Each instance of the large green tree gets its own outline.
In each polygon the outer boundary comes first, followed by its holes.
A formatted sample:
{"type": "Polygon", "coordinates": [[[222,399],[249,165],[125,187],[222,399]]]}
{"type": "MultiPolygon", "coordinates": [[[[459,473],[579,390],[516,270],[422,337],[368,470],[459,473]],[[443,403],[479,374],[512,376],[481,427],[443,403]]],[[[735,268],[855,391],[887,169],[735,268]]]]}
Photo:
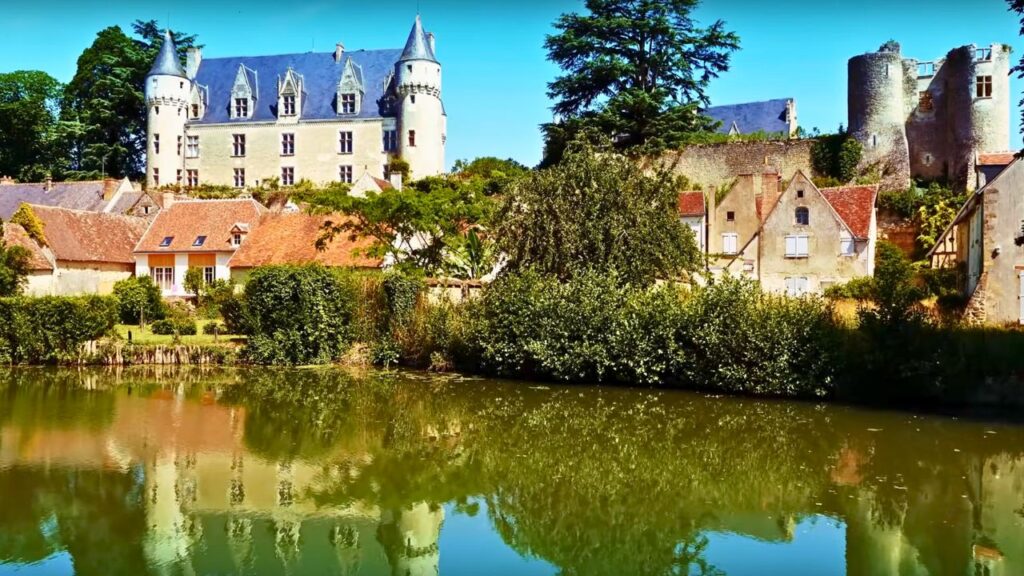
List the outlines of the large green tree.
{"type": "Polygon", "coordinates": [[[561,67],[564,73],[549,85],[548,96],[555,101],[553,111],[561,120],[545,125],[545,166],[557,160],[568,141],[585,128],[592,128],[614,139],[620,149],[650,144],[653,148],[678,144],[686,133],[711,129],[715,124],[700,113],[709,103],[705,90],[711,80],[728,69],[731,53],[739,47],[739,36],[726,30],[724,22],[719,20],[706,27],[699,26],[692,14],[700,0],[586,0],[587,14],[564,13],[554,24],[559,33],[547,37],[545,44],[549,59],[561,67]]]}
{"type": "Polygon", "coordinates": [[[41,71],[16,71],[0,74],[0,175],[12,176],[25,181],[40,180],[50,173],[60,161],[55,139],[57,125],[58,105],[62,87],[56,79],[41,71]]]}
{"type": "Polygon", "coordinates": [[[586,270],[615,270],[624,282],[646,284],[657,278],[675,277],[686,271],[696,270],[700,263],[700,253],[693,234],[679,219],[677,209],[679,183],[671,173],[661,170],[646,175],[636,162],[615,152],[608,141],[596,146],[585,140],[576,140],[569,145],[561,162],[553,167],[532,172],[512,184],[496,217],[498,245],[507,258],[507,270],[533,269],[562,278],[572,277],[586,270]]]}
{"type": "MultiPolygon", "coordinates": [[[[76,74],[64,91],[61,114],[63,132],[69,143],[69,168],[72,176],[95,177],[103,170],[109,176],[140,178],[144,172],[146,144],[146,112],[144,96],[144,81],[163,40],[163,35],[155,21],[136,21],[132,26],[135,37],[128,36],[118,25],[100,31],[93,43],[78,59],[76,74]]],[[[195,36],[174,32],[174,37],[181,56],[195,41],[195,36]]]]}
{"type": "Polygon", "coordinates": [[[4,237],[4,226],[0,220],[0,296],[5,297],[14,296],[20,294],[29,273],[29,263],[30,255],[28,250],[22,246],[8,245],[4,237]]]}

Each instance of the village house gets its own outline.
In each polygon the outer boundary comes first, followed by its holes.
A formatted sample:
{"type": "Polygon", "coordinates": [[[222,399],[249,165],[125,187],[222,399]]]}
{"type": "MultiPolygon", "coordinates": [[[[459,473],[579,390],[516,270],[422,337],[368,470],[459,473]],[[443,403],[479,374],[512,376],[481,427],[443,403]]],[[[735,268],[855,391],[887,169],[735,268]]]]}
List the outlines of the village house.
{"type": "Polygon", "coordinates": [[[18,246],[27,250],[29,255],[28,264],[28,271],[23,291],[25,295],[36,296],[51,295],[54,275],[54,266],[39,244],[29,236],[22,226],[14,223],[7,222],[3,224],[3,240],[7,246],[18,246]]]}
{"type": "Polygon", "coordinates": [[[341,222],[345,217],[341,215],[314,215],[299,212],[295,213],[264,214],[243,243],[228,262],[231,278],[243,285],[254,267],[272,265],[298,265],[315,263],[330,267],[378,269],[382,266],[382,259],[367,254],[373,243],[372,239],[362,238],[353,241],[348,233],[338,234],[320,250],[316,248],[325,222],[341,222]]]}
{"type": "Polygon", "coordinates": [[[709,256],[710,272],[714,275],[720,274],[727,265],[731,268],[730,273],[757,278],[758,233],[763,217],[778,198],[780,176],[775,168],[767,166],[757,173],[739,174],[719,202],[717,190],[709,190],[707,196],[707,252],[709,256]]]}
{"type": "Polygon", "coordinates": [[[706,211],[704,193],[700,191],[687,191],[679,194],[678,203],[679,216],[682,222],[693,232],[696,243],[702,252],[706,249],[706,225],[705,221],[706,211]]]}
{"type": "Polygon", "coordinates": [[[128,214],[144,194],[136,190],[127,178],[120,180],[110,179],[90,181],[53,182],[49,180],[37,183],[20,183],[8,177],[2,177],[0,181],[0,218],[6,221],[10,218],[22,203],[40,206],[48,206],[95,212],[103,212],[115,214],[128,214]]]}
{"type": "Polygon", "coordinates": [[[966,314],[969,320],[979,322],[1024,324],[1024,193],[1024,166],[1020,159],[1014,159],[1007,167],[969,197],[928,255],[934,268],[948,268],[956,271],[959,291],[968,302],[966,314]]]}
{"type": "Polygon", "coordinates": [[[52,295],[107,294],[112,293],[114,283],[132,276],[135,269],[132,249],[142,236],[148,224],[147,220],[129,216],[42,206],[24,205],[40,224],[41,237],[33,237],[21,227],[13,228],[10,241],[29,248],[32,255],[32,271],[27,280],[26,294],[37,296],[52,295]],[[45,260],[45,266],[38,256],[45,260]]]}
{"type": "Polygon", "coordinates": [[[266,208],[251,198],[219,200],[173,200],[168,198],[163,207],[134,249],[136,276],[150,275],[167,297],[190,297],[184,286],[185,276],[189,268],[203,269],[205,282],[230,279],[228,262],[267,212],[266,208]]]}

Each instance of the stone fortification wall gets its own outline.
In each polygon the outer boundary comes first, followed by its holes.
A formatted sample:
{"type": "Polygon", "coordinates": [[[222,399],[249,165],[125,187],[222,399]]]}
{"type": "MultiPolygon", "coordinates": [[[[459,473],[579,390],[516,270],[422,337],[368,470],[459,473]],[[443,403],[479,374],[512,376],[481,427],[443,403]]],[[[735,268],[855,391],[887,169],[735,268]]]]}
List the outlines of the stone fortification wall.
{"type": "Polygon", "coordinates": [[[877,166],[883,176],[882,189],[897,189],[909,187],[910,173],[907,135],[905,130],[906,112],[906,80],[907,72],[897,45],[882,50],[853,57],[848,62],[848,124],[850,132],[863,146],[861,169],[877,166]]]}
{"type": "Polygon", "coordinates": [[[696,187],[718,187],[730,183],[740,174],[761,173],[766,165],[778,169],[785,183],[799,170],[803,170],[807,175],[811,175],[811,150],[814,140],[803,139],[762,142],[734,142],[719,144],[689,146],[665,155],[663,161],[678,174],[685,176],[696,187]]]}

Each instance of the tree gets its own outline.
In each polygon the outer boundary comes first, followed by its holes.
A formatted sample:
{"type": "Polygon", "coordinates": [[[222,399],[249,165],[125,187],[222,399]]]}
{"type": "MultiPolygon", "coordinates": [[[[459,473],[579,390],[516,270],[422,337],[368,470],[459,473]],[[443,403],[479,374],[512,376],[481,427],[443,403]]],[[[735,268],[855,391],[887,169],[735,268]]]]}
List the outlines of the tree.
{"type": "MultiPolygon", "coordinates": [[[[69,169],[81,176],[96,177],[102,171],[112,176],[138,178],[144,174],[146,143],[146,111],[144,91],[144,80],[164,39],[155,21],[136,21],[132,27],[137,38],[128,37],[117,25],[100,31],[93,43],[78,59],[76,75],[64,90],[61,114],[64,133],[75,140],[70,144],[69,169]]],[[[176,32],[174,38],[181,56],[196,41],[194,36],[176,32]]]]}
{"type": "Polygon", "coordinates": [[[369,255],[387,258],[401,265],[419,269],[429,274],[434,274],[444,269],[450,246],[462,241],[462,232],[469,227],[487,221],[494,202],[485,196],[479,187],[464,185],[455,177],[428,177],[412,183],[401,190],[389,188],[379,193],[370,192],[363,198],[348,196],[347,187],[331,187],[321,192],[311,200],[314,211],[321,213],[342,213],[349,217],[341,221],[331,221],[326,224],[317,246],[323,248],[339,234],[348,234],[351,239],[366,237],[375,240],[369,255]]]}
{"type": "Polygon", "coordinates": [[[485,194],[492,195],[503,193],[511,181],[527,172],[529,168],[510,158],[504,160],[494,157],[481,157],[471,161],[457,160],[454,164],[452,173],[463,182],[474,182],[479,184],[485,194]]]}
{"type": "Polygon", "coordinates": [[[165,317],[167,310],[162,298],[161,290],[149,275],[140,276],[127,278],[116,283],[113,288],[113,294],[118,302],[118,313],[121,322],[127,324],[140,324],[144,321],[155,321],[165,317]]]}
{"type": "Polygon", "coordinates": [[[25,247],[14,245],[8,245],[4,237],[4,225],[0,220],[0,296],[4,297],[15,296],[20,294],[29,272],[30,253],[25,247]]]}
{"type": "Polygon", "coordinates": [[[56,79],[41,71],[17,71],[0,74],[0,174],[11,176],[28,181],[40,181],[59,168],[60,159],[55,144],[59,98],[63,87],[56,79]]]}
{"type": "Polygon", "coordinates": [[[614,152],[608,141],[599,147],[580,139],[570,144],[561,163],[551,168],[531,172],[512,185],[496,217],[498,245],[507,258],[507,270],[515,271],[531,268],[566,279],[588,269],[615,270],[626,283],[648,284],[657,278],[673,277],[698,267],[700,255],[693,233],[678,219],[677,206],[679,186],[675,177],[667,171],[659,170],[648,175],[633,161],[614,152]]]}
{"type": "Polygon", "coordinates": [[[548,85],[548,96],[555,101],[553,112],[563,120],[543,126],[546,143],[545,166],[556,161],[563,144],[574,139],[583,127],[592,127],[614,139],[617,148],[624,149],[647,144],[653,149],[677,144],[687,132],[711,130],[716,124],[700,112],[710,103],[705,92],[710,80],[728,69],[730,56],[739,46],[739,36],[726,30],[721,19],[705,28],[698,26],[692,15],[700,0],[586,0],[587,14],[564,13],[555,23],[558,34],[548,36],[545,43],[549,59],[560,66],[564,73],[548,85]]]}

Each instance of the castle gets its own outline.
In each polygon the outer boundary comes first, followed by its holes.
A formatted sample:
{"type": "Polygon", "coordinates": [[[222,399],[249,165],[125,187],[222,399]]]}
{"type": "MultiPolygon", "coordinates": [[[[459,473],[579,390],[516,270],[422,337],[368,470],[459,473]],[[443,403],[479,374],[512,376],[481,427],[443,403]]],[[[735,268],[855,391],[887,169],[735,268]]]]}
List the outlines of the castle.
{"type": "Polygon", "coordinates": [[[441,66],[435,55],[435,36],[424,31],[418,15],[403,49],[346,51],[340,42],[333,52],[203,59],[201,49],[189,48],[183,69],[172,36],[167,32],[158,55],[146,79],[145,93],[148,116],[146,186],[178,185],[193,187],[203,184],[249,187],[275,180],[288,186],[305,179],[317,184],[355,181],[365,174],[386,178],[389,159],[397,156],[408,162],[413,178],[441,174],[445,167],[446,115],[441,98],[441,66]]]}
{"type": "Polygon", "coordinates": [[[911,178],[926,180],[944,180],[961,189],[973,189],[976,164],[980,153],[1005,151],[1009,148],[1010,112],[1009,63],[1010,47],[1002,44],[980,47],[969,45],[953,49],[943,58],[932,61],[919,61],[901,56],[899,43],[888,42],[877,51],[853,57],[848,61],[848,130],[863,146],[863,166],[880,166],[883,177],[883,189],[907,188],[911,178]]]}

